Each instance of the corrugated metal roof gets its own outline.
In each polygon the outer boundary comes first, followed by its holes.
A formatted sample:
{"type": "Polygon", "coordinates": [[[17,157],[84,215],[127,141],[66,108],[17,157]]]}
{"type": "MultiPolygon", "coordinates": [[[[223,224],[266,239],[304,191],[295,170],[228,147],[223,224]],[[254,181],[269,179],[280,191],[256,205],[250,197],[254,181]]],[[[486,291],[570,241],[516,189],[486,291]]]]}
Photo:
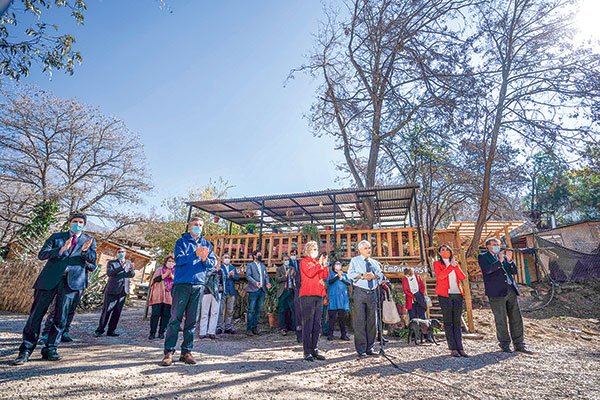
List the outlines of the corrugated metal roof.
{"type": "Polygon", "coordinates": [[[363,199],[371,198],[374,203],[376,217],[379,222],[387,226],[406,225],[406,220],[413,202],[414,195],[419,186],[415,184],[409,185],[381,186],[366,188],[331,189],[322,191],[238,198],[207,200],[188,202],[188,205],[240,225],[260,222],[261,211],[264,201],[264,214],[263,222],[267,225],[297,225],[312,221],[320,225],[332,225],[334,220],[334,214],[338,225],[349,219],[361,219],[363,214],[363,199]]]}

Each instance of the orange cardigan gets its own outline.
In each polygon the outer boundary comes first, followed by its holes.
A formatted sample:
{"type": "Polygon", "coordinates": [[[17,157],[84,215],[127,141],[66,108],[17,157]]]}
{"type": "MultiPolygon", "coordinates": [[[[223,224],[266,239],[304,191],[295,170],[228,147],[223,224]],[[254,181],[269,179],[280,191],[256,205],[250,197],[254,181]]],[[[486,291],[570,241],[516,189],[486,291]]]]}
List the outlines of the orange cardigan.
{"type": "Polygon", "coordinates": [[[433,266],[436,277],[436,293],[438,296],[449,297],[448,293],[450,285],[448,276],[450,272],[454,271],[456,275],[458,287],[462,295],[464,294],[460,281],[464,280],[466,278],[464,273],[460,267],[460,264],[455,267],[450,265],[446,266],[442,261],[438,260],[439,261],[435,261],[433,266]]]}

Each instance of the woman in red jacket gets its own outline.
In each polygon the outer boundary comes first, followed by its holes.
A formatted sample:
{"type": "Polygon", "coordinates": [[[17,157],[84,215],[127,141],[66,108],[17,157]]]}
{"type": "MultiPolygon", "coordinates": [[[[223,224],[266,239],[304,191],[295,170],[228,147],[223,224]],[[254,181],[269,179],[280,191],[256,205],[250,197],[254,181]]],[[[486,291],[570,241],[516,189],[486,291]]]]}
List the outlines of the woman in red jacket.
{"type": "Polygon", "coordinates": [[[410,319],[420,318],[421,319],[426,319],[426,314],[427,306],[425,298],[425,286],[423,280],[417,275],[414,272],[411,268],[404,268],[404,276],[402,279],[402,284],[406,300],[406,308],[408,311],[410,319]]]}
{"type": "Polygon", "coordinates": [[[463,348],[462,341],[461,322],[461,318],[463,307],[463,289],[459,282],[465,279],[465,275],[456,260],[454,259],[452,250],[448,245],[443,245],[438,248],[439,260],[434,262],[434,270],[436,278],[436,291],[442,311],[445,334],[449,349],[453,357],[468,357],[463,348]]]}
{"type": "Polygon", "coordinates": [[[329,273],[327,265],[328,259],[322,255],[317,262],[319,251],[317,241],[308,241],[304,248],[304,256],[300,262],[301,285],[299,293],[302,313],[302,333],[304,356],[305,360],[309,361],[320,360],[325,360],[324,356],[318,352],[318,342],[321,329],[321,321],[323,306],[323,298],[326,294],[325,281],[328,277],[329,273]]]}

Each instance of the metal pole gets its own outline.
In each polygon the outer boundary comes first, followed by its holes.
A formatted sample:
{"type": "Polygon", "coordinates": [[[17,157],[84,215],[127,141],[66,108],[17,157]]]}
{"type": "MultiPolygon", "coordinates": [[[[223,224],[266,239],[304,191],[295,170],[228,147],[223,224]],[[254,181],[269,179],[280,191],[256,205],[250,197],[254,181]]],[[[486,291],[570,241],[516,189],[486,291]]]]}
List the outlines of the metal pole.
{"type": "Polygon", "coordinates": [[[263,228],[263,224],[264,204],[264,200],[262,200],[261,205],[260,225],[259,232],[259,238],[258,249],[262,251],[262,244],[263,228]]]}
{"type": "Polygon", "coordinates": [[[418,210],[416,191],[413,194],[414,209],[415,215],[415,219],[417,227],[417,232],[419,240],[420,255],[421,263],[425,262],[424,251],[422,233],[421,225],[418,210]]]}
{"type": "Polygon", "coordinates": [[[229,235],[233,234],[232,233],[232,222],[230,222],[229,225],[229,235]]]}
{"type": "Polygon", "coordinates": [[[187,232],[189,223],[191,218],[192,211],[192,207],[193,206],[189,205],[187,217],[186,221],[186,225],[184,233],[187,232]]]}
{"type": "Polygon", "coordinates": [[[336,195],[334,192],[333,197],[333,210],[334,214],[333,219],[333,225],[334,223],[333,230],[334,234],[333,239],[333,243],[334,253],[335,251],[336,242],[337,234],[337,218],[336,201],[336,195]]]}

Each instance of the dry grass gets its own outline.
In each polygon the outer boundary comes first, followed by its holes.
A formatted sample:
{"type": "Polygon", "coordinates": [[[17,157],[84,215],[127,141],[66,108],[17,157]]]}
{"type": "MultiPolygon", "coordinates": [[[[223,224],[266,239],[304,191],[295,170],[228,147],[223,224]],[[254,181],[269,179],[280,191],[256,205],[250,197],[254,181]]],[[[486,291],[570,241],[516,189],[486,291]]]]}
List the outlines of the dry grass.
{"type": "Polygon", "coordinates": [[[29,313],[33,300],[33,285],[43,265],[39,260],[33,258],[24,260],[9,260],[0,262],[0,310],[22,313],[29,313]]]}

